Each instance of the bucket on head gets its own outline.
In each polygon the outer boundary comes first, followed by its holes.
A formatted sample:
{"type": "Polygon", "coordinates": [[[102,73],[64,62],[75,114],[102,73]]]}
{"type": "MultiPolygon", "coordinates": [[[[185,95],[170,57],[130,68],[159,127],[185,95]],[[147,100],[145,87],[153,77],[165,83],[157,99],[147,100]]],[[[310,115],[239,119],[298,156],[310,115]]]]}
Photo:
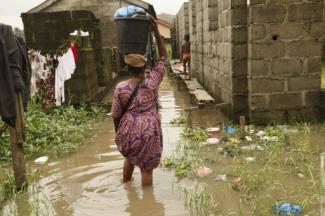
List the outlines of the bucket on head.
{"type": "Polygon", "coordinates": [[[145,54],[147,50],[148,38],[148,33],[150,25],[150,21],[149,18],[137,17],[129,17],[125,18],[115,18],[117,25],[118,41],[120,52],[124,54],[126,53],[141,54],[145,54]]]}

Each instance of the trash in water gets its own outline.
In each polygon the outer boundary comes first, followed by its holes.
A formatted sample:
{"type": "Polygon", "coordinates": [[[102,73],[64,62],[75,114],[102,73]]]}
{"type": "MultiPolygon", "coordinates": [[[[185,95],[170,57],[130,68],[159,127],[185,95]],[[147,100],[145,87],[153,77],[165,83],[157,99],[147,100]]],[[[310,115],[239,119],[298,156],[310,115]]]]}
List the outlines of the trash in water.
{"type": "Polygon", "coordinates": [[[250,142],[254,140],[250,137],[248,136],[247,136],[245,136],[246,141],[250,142]]]}
{"type": "Polygon", "coordinates": [[[261,137],[262,140],[271,142],[275,142],[279,140],[279,138],[274,136],[272,137],[266,136],[261,137]]]}
{"type": "Polygon", "coordinates": [[[209,175],[212,174],[212,170],[210,168],[206,167],[199,167],[201,168],[197,168],[197,175],[200,177],[204,177],[209,175]]]}
{"type": "Polygon", "coordinates": [[[36,164],[43,165],[47,163],[45,162],[47,162],[49,158],[46,156],[38,158],[34,161],[36,164]]]}
{"type": "Polygon", "coordinates": [[[240,191],[241,178],[237,178],[234,180],[234,184],[232,185],[232,189],[236,191],[240,191]]]}
{"type": "Polygon", "coordinates": [[[266,132],[262,130],[258,132],[257,132],[256,136],[261,137],[263,137],[266,133],[266,132]]]}
{"type": "Polygon", "coordinates": [[[260,151],[264,151],[264,148],[260,147],[262,146],[257,145],[250,145],[246,146],[242,146],[241,149],[243,151],[252,151],[256,150],[260,151]]]}
{"type": "Polygon", "coordinates": [[[238,130],[234,128],[229,126],[225,126],[224,129],[224,131],[230,135],[232,135],[236,134],[238,130]]]}
{"type": "Polygon", "coordinates": [[[215,180],[218,181],[223,181],[223,182],[227,181],[227,177],[224,173],[224,175],[218,175],[215,180]]]}
{"type": "Polygon", "coordinates": [[[294,205],[289,203],[281,203],[273,206],[273,210],[274,214],[279,215],[287,215],[287,216],[291,215],[296,216],[300,216],[302,211],[302,207],[298,205],[294,205]]]}
{"type": "Polygon", "coordinates": [[[234,182],[234,183],[238,185],[241,184],[241,178],[239,177],[235,179],[234,182]]]}
{"type": "Polygon", "coordinates": [[[297,177],[301,178],[305,178],[305,176],[301,173],[297,173],[297,177]]]}
{"type": "Polygon", "coordinates": [[[240,144],[240,140],[236,138],[229,138],[229,141],[232,143],[236,144],[240,144]]]}
{"type": "Polygon", "coordinates": [[[206,142],[206,145],[216,145],[220,143],[220,140],[217,138],[208,138],[206,142]]]}
{"type": "Polygon", "coordinates": [[[220,132],[220,128],[208,128],[207,131],[208,133],[215,134],[219,132],[220,132]]]}
{"type": "Polygon", "coordinates": [[[254,162],[255,160],[256,159],[252,157],[248,157],[244,160],[246,160],[246,162],[254,162]]]}

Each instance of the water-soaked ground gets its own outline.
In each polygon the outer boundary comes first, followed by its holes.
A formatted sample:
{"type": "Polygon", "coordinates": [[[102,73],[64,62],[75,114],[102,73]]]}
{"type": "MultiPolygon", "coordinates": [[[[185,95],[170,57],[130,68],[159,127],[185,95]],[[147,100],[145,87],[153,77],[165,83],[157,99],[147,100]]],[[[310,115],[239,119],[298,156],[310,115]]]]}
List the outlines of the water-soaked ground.
{"type": "MultiPolygon", "coordinates": [[[[139,169],[135,169],[134,181],[130,183],[126,184],[121,183],[122,173],[123,158],[116,149],[114,138],[113,122],[109,118],[97,126],[97,132],[95,137],[77,153],[69,155],[62,159],[57,161],[53,161],[44,167],[40,167],[41,173],[39,185],[41,189],[33,194],[36,194],[41,202],[37,208],[43,208],[40,212],[45,215],[73,215],[84,216],[88,215],[137,216],[158,216],[162,215],[171,216],[175,216],[188,215],[185,209],[181,194],[178,189],[175,183],[177,180],[173,172],[166,171],[159,168],[154,172],[154,183],[153,188],[142,189],[139,169]]],[[[171,126],[170,122],[173,118],[187,115],[182,109],[190,106],[190,96],[184,91],[178,91],[176,83],[166,76],[160,88],[160,113],[162,122],[164,138],[164,156],[173,154],[176,143],[179,138],[182,130],[171,126]]],[[[226,119],[222,116],[219,116],[218,111],[210,108],[203,108],[205,109],[194,110],[192,114],[193,118],[193,124],[203,126],[211,126],[226,119]]],[[[17,202],[9,205],[5,208],[4,213],[10,215],[14,212],[20,215],[25,215],[24,203],[17,202]]]]}

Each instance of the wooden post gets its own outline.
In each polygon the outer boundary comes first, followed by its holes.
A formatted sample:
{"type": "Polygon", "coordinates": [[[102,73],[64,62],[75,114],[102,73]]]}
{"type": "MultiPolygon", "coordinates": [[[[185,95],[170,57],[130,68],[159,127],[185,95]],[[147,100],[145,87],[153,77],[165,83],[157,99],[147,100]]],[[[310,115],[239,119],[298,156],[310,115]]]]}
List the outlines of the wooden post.
{"type": "Polygon", "coordinates": [[[188,113],[187,118],[187,123],[189,128],[192,128],[193,126],[193,122],[192,109],[187,110],[188,113]]]}
{"type": "Polygon", "coordinates": [[[245,129],[246,125],[246,121],[245,116],[240,116],[240,137],[241,139],[245,139],[246,133],[245,129]]]}
{"type": "Polygon", "coordinates": [[[26,170],[25,155],[24,151],[23,144],[26,139],[26,124],[24,116],[24,112],[23,101],[21,93],[17,93],[16,95],[15,93],[16,110],[16,114],[15,127],[10,127],[11,146],[12,152],[12,157],[14,174],[17,188],[21,190],[26,183],[26,170]]]}
{"type": "Polygon", "coordinates": [[[324,216],[325,216],[325,194],[323,192],[323,188],[325,188],[325,152],[323,152],[322,154],[321,152],[320,159],[320,167],[321,171],[320,169],[321,175],[321,185],[322,189],[321,187],[320,202],[321,202],[320,204],[320,208],[321,214],[319,215],[324,216]]]}

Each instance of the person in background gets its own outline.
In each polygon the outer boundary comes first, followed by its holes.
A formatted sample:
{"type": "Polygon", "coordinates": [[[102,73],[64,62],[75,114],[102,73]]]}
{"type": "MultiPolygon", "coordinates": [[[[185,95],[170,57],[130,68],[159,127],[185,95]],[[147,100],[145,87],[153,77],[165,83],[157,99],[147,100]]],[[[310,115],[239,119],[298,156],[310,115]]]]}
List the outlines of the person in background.
{"type": "Polygon", "coordinates": [[[140,168],[142,177],[142,186],[152,185],[153,179],[153,170],[159,166],[163,148],[161,124],[156,105],[158,98],[158,89],[164,74],[166,62],[166,51],[164,43],[158,29],[156,22],[152,19],[151,24],[156,36],[158,45],[160,58],[156,64],[152,72],[145,78],[145,69],[147,60],[143,55],[135,54],[127,54],[124,58],[125,62],[128,66],[128,71],[131,78],[118,84],[115,90],[111,112],[111,116],[114,120],[116,135],[115,140],[119,151],[125,158],[123,170],[123,182],[127,182],[131,180],[135,165],[140,168]],[[133,94],[133,100],[129,101],[133,94]]]}
{"type": "Polygon", "coordinates": [[[183,63],[184,73],[186,76],[187,72],[187,65],[188,63],[189,79],[190,80],[192,79],[191,66],[191,54],[190,41],[190,37],[187,33],[184,37],[184,42],[181,49],[181,60],[183,63]]]}

